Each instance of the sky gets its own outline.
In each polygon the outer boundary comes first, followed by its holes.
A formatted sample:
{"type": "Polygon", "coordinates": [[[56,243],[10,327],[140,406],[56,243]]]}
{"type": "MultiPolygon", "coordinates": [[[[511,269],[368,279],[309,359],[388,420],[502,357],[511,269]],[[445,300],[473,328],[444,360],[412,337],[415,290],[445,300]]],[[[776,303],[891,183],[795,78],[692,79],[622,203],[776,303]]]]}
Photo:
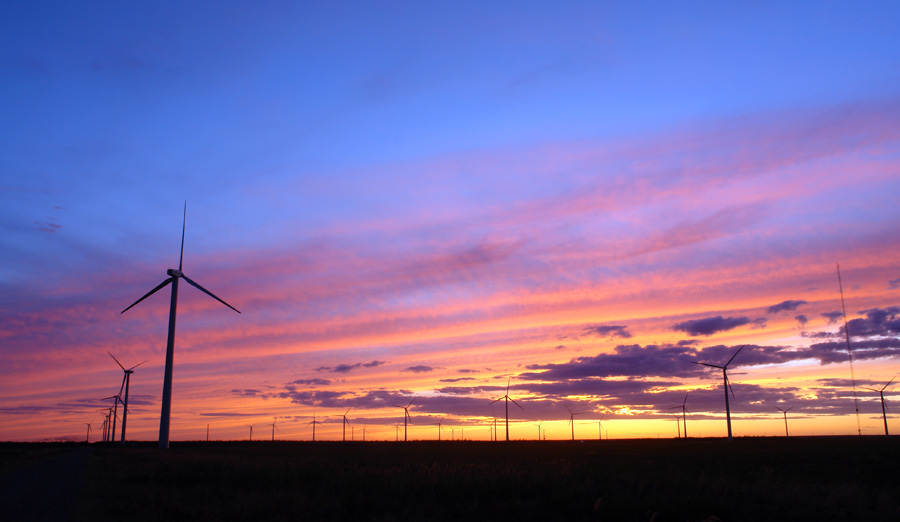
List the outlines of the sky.
{"type": "MultiPolygon", "coordinates": [[[[736,436],[784,435],[786,410],[791,435],[884,434],[879,390],[900,373],[900,34],[897,2],[656,2],[377,2],[177,2],[133,3],[11,1],[0,6],[0,331],[0,441],[85,440],[98,440],[108,397],[119,394],[124,374],[111,356],[130,369],[128,439],[157,440],[170,296],[169,286],[121,314],[178,266],[184,225],[183,271],[187,276],[242,312],[237,314],[184,282],[179,287],[170,439],[240,439],[263,438],[318,440],[402,438],[403,409],[410,402],[409,439],[490,439],[495,416],[502,424],[508,393],[510,438],[563,439],[573,436],[584,439],[726,435],[722,372],[693,362],[723,365],[742,348],[729,367],[731,422],[736,436]],[[837,262],[851,341],[848,353],[837,262]],[[679,423],[682,403],[692,414],[679,423]]],[[[890,404],[900,398],[900,384],[885,389],[891,429],[900,431],[890,404]]]]}

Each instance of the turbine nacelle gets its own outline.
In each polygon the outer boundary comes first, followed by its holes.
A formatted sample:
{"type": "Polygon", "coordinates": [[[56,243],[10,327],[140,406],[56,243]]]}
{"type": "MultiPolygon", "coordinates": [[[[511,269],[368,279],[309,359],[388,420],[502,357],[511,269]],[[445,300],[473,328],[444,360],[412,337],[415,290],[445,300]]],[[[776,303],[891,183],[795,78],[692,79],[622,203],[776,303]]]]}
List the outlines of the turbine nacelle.
{"type": "Polygon", "coordinates": [[[167,269],[167,273],[169,276],[176,277],[182,277],[184,276],[183,272],[179,269],[173,269],[169,268],[171,269],[167,269]]]}

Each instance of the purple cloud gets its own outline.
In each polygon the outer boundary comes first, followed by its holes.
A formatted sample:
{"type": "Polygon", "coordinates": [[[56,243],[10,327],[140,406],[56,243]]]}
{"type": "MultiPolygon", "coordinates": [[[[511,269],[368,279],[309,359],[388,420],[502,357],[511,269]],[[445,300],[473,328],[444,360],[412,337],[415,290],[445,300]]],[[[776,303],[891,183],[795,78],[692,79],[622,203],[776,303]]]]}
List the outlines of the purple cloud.
{"type": "Polygon", "coordinates": [[[826,319],[828,324],[834,324],[838,322],[842,318],[843,314],[839,310],[834,312],[826,312],[819,314],[826,319]]]}
{"type": "Polygon", "coordinates": [[[791,311],[796,310],[799,306],[804,305],[809,303],[804,300],[787,300],[778,304],[771,306],[767,308],[767,314],[773,314],[778,313],[784,311],[791,311]]]}
{"type": "Polygon", "coordinates": [[[799,324],[801,328],[805,328],[805,327],[808,322],[808,317],[802,314],[798,314],[800,315],[795,316],[795,319],[799,324]]]}
{"type": "Polygon", "coordinates": [[[322,367],[316,368],[316,371],[322,372],[341,373],[348,373],[353,370],[362,367],[371,368],[383,365],[387,362],[383,361],[373,360],[372,362],[366,363],[344,364],[340,364],[334,367],[322,367]]]}
{"type": "Polygon", "coordinates": [[[896,289],[900,288],[900,278],[899,278],[888,281],[888,288],[891,289],[896,289]]]}
{"type": "Polygon", "coordinates": [[[420,373],[425,373],[430,372],[435,370],[436,368],[430,366],[422,365],[418,365],[416,366],[411,366],[401,371],[405,372],[420,373]]]}
{"type": "Polygon", "coordinates": [[[731,317],[725,318],[718,316],[686,321],[673,325],[673,330],[682,331],[692,336],[704,335],[709,336],[715,333],[726,331],[748,324],[752,321],[747,317],[731,317]]]}
{"type": "Polygon", "coordinates": [[[598,325],[596,326],[592,326],[585,328],[584,333],[586,335],[590,334],[599,336],[613,338],[617,337],[622,338],[629,338],[633,336],[627,331],[627,326],[623,325],[598,325]]]}

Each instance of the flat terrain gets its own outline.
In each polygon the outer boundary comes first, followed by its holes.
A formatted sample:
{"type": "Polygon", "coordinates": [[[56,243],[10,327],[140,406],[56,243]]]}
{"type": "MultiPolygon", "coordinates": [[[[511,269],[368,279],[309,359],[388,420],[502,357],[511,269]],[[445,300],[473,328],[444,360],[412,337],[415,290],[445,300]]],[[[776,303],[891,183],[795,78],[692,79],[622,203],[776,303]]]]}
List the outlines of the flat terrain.
{"type": "Polygon", "coordinates": [[[96,444],[0,444],[0,486],[18,488],[0,495],[2,513],[7,520],[522,520],[735,521],[778,520],[900,520],[900,440],[880,437],[774,438],[661,440],[465,442],[220,442],[174,443],[168,452],[143,443],[125,447],[96,444]]]}

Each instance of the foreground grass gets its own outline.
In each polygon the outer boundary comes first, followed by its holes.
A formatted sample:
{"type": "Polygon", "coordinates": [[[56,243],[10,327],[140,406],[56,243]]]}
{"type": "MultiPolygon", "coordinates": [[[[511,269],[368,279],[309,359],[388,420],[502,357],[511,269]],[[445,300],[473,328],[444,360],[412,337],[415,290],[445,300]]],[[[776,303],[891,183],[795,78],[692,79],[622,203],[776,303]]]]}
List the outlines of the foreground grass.
{"type": "Polygon", "coordinates": [[[325,442],[181,443],[164,452],[151,447],[100,447],[96,444],[84,474],[84,490],[92,492],[77,502],[72,513],[75,519],[126,520],[559,520],[747,521],[752,520],[900,520],[900,483],[896,469],[900,448],[896,441],[877,438],[762,438],[728,441],[706,439],[567,442],[389,442],[345,443],[325,442]]]}

